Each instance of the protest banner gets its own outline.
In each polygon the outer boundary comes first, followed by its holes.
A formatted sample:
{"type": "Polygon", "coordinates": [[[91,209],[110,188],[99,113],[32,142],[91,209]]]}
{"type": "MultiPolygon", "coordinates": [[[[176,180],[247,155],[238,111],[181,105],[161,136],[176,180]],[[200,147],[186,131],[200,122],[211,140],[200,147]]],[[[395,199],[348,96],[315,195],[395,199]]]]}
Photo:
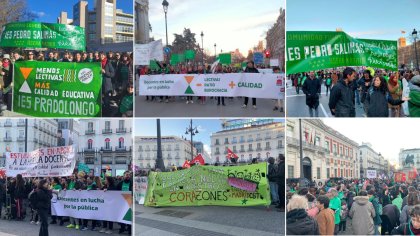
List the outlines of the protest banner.
{"type": "Polygon", "coordinates": [[[85,32],[84,27],[80,27],[71,25],[47,23],[35,22],[14,22],[5,25],[1,36],[0,47],[34,48],[41,48],[66,49],[86,51],[85,32]]]}
{"type": "Polygon", "coordinates": [[[24,177],[47,177],[70,176],[74,170],[76,161],[74,148],[71,146],[65,146],[61,147],[54,147],[42,148],[29,152],[6,152],[6,175],[9,177],[16,177],[17,174],[20,174],[24,177]]]}
{"type": "Polygon", "coordinates": [[[382,40],[360,39],[353,38],[344,32],[304,31],[287,31],[287,37],[286,59],[287,63],[287,74],[291,74],[295,73],[346,66],[370,66],[376,68],[389,69],[394,71],[398,70],[397,41],[382,40]]]}
{"type": "Polygon", "coordinates": [[[186,50],[184,53],[185,59],[192,60],[194,60],[195,56],[195,51],[193,50],[186,50]]]}
{"type": "Polygon", "coordinates": [[[134,61],[135,65],[149,65],[150,61],[152,60],[163,61],[164,57],[163,56],[163,48],[162,41],[161,39],[159,40],[153,41],[147,44],[135,44],[134,46],[135,56],[134,61]]]}
{"type": "Polygon", "coordinates": [[[135,201],[139,204],[144,204],[146,194],[148,185],[148,178],[144,176],[140,177],[135,177],[134,180],[135,180],[134,187],[134,195],[135,201]]]}
{"type": "Polygon", "coordinates": [[[372,178],[376,178],[377,177],[377,173],[376,170],[367,170],[366,175],[367,173],[367,178],[371,179],[372,178]]]}
{"type": "Polygon", "coordinates": [[[110,191],[94,190],[86,191],[88,190],[76,191],[69,190],[65,191],[61,191],[56,195],[54,194],[51,203],[51,210],[53,215],[73,217],[77,219],[81,219],[98,220],[116,222],[127,224],[132,224],[132,196],[131,192],[117,191],[110,191]]]}
{"type": "Polygon", "coordinates": [[[170,64],[172,65],[176,65],[180,63],[185,62],[185,55],[183,54],[173,54],[171,55],[170,64]]]}
{"type": "Polygon", "coordinates": [[[146,197],[144,205],[156,207],[171,206],[197,206],[208,205],[231,206],[249,206],[264,205],[268,206],[271,202],[268,181],[266,177],[267,163],[260,163],[258,164],[239,166],[217,166],[195,165],[190,168],[173,172],[150,172],[148,180],[148,185],[146,197]]]}
{"type": "Polygon", "coordinates": [[[148,75],[140,76],[139,85],[139,95],[170,96],[214,96],[235,97],[242,96],[260,98],[278,99],[284,97],[284,74],[243,73],[230,73],[228,74],[170,74],[148,75]]]}
{"type": "Polygon", "coordinates": [[[60,63],[50,62],[22,61],[15,63],[14,67],[13,110],[15,112],[38,117],[92,117],[101,116],[101,90],[102,82],[101,67],[100,63],[60,63]]]}
{"type": "Polygon", "coordinates": [[[220,64],[224,65],[228,65],[231,64],[231,54],[229,53],[221,53],[220,55],[219,53],[218,59],[220,64]]]}
{"type": "Polygon", "coordinates": [[[270,59],[270,66],[272,67],[276,67],[277,66],[278,68],[279,64],[279,59],[270,59]]]}

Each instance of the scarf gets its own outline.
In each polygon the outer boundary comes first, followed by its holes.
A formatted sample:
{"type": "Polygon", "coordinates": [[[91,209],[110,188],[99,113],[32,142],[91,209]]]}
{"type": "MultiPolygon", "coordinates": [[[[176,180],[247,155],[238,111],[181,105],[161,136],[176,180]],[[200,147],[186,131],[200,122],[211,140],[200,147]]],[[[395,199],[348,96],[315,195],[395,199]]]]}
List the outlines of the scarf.
{"type": "Polygon", "coordinates": [[[107,62],[107,58],[105,57],[101,62],[102,69],[106,69],[105,68],[107,62]]]}
{"type": "Polygon", "coordinates": [[[2,65],[4,68],[8,68],[10,64],[10,61],[8,60],[4,60],[2,64],[2,65]]]}

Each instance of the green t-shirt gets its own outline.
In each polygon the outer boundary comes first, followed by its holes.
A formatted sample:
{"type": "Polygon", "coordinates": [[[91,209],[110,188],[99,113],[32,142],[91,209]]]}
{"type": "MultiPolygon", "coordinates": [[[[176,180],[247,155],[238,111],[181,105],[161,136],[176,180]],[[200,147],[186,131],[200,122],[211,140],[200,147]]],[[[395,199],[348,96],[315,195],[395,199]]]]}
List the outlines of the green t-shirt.
{"type": "Polygon", "coordinates": [[[67,189],[69,190],[73,190],[75,187],[75,182],[73,181],[72,180],[69,184],[67,189]]]}
{"type": "Polygon", "coordinates": [[[130,182],[127,183],[123,182],[122,185],[122,191],[131,191],[129,190],[130,188],[130,182]]]}
{"type": "Polygon", "coordinates": [[[59,184],[55,184],[53,187],[54,190],[62,190],[62,186],[59,184]]]}
{"type": "Polygon", "coordinates": [[[395,198],[392,202],[393,205],[397,206],[400,211],[401,211],[403,199],[401,198],[401,194],[399,194],[397,198],[395,198]]]}
{"type": "Polygon", "coordinates": [[[341,190],[339,193],[338,191],[338,196],[340,200],[344,198],[344,194],[341,190]]]}
{"type": "Polygon", "coordinates": [[[125,96],[124,96],[121,102],[119,111],[123,114],[127,112],[128,111],[133,110],[133,94],[125,96]]]}
{"type": "Polygon", "coordinates": [[[340,222],[341,204],[341,201],[339,197],[337,196],[330,200],[329,208],[335,211],[335,218],[334,222],[335,224],[339,224],[340,222]]]}

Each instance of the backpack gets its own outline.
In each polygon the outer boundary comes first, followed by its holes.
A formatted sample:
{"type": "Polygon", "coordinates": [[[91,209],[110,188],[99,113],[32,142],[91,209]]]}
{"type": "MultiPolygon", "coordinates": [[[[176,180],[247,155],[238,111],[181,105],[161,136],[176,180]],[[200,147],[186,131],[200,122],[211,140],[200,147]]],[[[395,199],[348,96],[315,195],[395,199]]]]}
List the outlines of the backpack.
{"type": "Polygon", "coordinates": [[[35,189],[31,191],[28,196],[28,199],[32,208],[35,209],[36,209],[37,197],[37,192],[35,189]]]}

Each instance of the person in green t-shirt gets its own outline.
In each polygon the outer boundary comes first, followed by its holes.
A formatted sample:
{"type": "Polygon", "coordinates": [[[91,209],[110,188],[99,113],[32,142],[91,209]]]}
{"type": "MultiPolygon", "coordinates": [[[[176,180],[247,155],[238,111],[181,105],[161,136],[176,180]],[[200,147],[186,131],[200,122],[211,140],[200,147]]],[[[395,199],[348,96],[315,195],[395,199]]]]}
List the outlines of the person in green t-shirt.
{"type": "Polygon", "coordinates": [[[126,95],[122,98],[119,108],[119,110],[122,115],[122,117],[132,117],[133,115],[133,93],[134,91],[133,86],[132,84],[127,87],[127,91],[126,95]]]}
{"type": "Polygon", "coordinates": [[[340,220],[341,206],[341,201],[339,197],[338,198],[338,193],[336,189],[335,188],[331,188],[329,191],[329,193],[327,194],[330,198],[329,208],[333,210],[335,212],[334,217],[334,223],[335,225],[334,234],[337,235],[339,227],[340,220]]]}

